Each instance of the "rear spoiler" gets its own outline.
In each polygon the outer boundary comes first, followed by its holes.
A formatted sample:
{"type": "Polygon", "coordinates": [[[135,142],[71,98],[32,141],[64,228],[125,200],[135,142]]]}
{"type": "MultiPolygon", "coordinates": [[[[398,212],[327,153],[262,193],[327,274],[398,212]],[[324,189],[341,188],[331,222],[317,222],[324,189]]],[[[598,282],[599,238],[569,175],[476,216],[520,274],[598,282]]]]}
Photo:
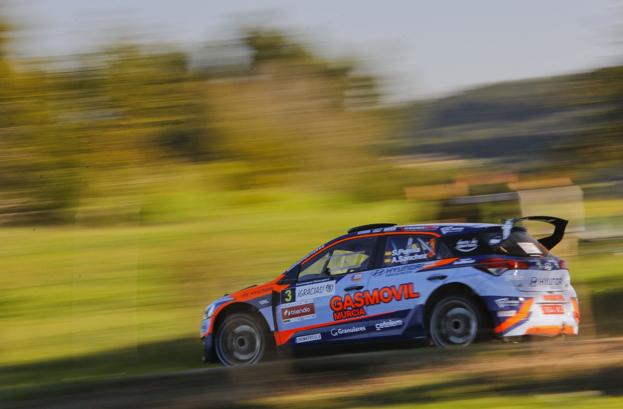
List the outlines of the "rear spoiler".
{"type": "Polygon", "coordinates": [[[545,222],[554,226],[554,230],[551,235],[537,240],[547,249],[550,250],[558,244],[562,240],[568,221],[563,219],[550,216],[529,216],[527,217],[516,218],[503,220],[502,225],[502,237],[493,239],[489,243],[493,245],[499,245],[505,241],[510,236],[512,229],[515,225],[517,223],[524,220],[545,222]]]}

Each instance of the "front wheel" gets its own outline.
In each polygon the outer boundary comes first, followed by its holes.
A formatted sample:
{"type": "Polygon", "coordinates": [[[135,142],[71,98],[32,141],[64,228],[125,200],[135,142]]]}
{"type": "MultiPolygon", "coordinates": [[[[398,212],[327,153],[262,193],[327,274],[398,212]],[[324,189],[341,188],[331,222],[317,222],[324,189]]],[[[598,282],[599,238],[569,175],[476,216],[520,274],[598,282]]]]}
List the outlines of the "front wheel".
{"type": "Polygon", "coordinates": [[[259,362],[265,354],[267,349],[268,337],[261,323],[254,317],[248,314],[235,314],[225,318],[217,331],[215,343],[215,351],[218,359],[224,366],[233,366],[251,364],[259,362]]]}
{"type": "Polygon", "coordinates": [[[431,339],[435,345],[441,347],[462,346],[466,346],[474,342],[481,334],[484,327],[484,320],[481,312],[477,305],[470,299],[466,297],[457,295],[442,298],[434,307],[432,312],[429,326],[431,339]]]}

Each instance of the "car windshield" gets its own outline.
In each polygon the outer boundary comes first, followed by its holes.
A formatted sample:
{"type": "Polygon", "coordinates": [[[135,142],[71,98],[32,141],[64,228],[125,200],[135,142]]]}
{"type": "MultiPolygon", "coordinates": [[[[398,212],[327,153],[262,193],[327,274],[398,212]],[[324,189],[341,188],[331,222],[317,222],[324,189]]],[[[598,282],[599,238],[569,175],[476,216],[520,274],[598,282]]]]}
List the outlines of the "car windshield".
{"type": "Polygon", "coordinates": [[[324,253],[302,266],[301,272],[299,274],[299,280],[307,280],[330,275],[337,275],[366,270],[376,245],[377,237],[369,237],[367,238],[358,238],[346,241],[328,249],[324,253]]]}

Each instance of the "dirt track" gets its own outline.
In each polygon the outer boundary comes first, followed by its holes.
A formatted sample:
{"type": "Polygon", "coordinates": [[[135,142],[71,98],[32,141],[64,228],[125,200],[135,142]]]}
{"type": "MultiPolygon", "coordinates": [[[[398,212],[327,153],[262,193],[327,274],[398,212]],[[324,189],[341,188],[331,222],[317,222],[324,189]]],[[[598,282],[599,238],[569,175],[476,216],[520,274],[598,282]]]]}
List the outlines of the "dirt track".
{"type": "MultiPolygon", "coordinates": [[[[623,393],[623,337],[586,340],[578,339],[516,344],[488,344],[457,350],[440,350],[432,348],[363,353],[280,361],[244,368],[207,368],[203,370],[114,380],[88,385],[69,385],[61,390],[51,391],[44,396],[35,396],[7,403],[8,407],[85,408],[152,407],[165,408],[243,408],[251,404],[256,407],[270,407],[282,397],[321,393],[325,396],[341,397],[360,396],[387,389],[426,384],[429,389],[460,385],[471,387],[486,385],[489,389],[498,392],[570,392],[594,390],[617,395],[623,393]],[[439,383],[431,385],[430,379],[441,379],[439,383]]],[[[418,398],[417,391],[411,393],[412,400],[418,398]]]]}

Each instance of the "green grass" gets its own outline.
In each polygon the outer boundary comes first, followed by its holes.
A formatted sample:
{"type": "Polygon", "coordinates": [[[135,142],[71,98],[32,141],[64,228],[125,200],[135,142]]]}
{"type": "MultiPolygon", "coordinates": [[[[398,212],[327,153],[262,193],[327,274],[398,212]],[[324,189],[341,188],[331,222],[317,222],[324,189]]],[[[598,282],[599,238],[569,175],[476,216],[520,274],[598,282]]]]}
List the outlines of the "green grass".
{"type": "MultiPolygon", "coordinates": [[[[0,229],[0,257],[2,261],[0,312],[2,327],[0,334],[0,360],[5,368],[12,368],[2,383],[5,388],[57,382],[62,379],[172,370],[200,366],[200,347],[187,340],[196,339],[204,306],[216,297],[275,277],[313,248],[356,225],[375,221],[410,222],[429,216],[422,205],[400,201],[386,201],[361,204],[340,196],[281,189],[263,189],[232,192],[219,188],[218,181],[198,174],[185,174],[183,178],[170,178],[167,189],[148,187],[130,199],[126,196],[85,199],[81,222],[73,226],[6,228],[0,229]],[[92,215],[120,208],[132,208],[133,216],[106,227],[91,223],[92,215]]],[[[570,261],[574,280],[590,292],[623,287],[622,258],[598,255],[570,261]]]]}
{"type": "Polygon", "coordinates": [[[324,202],[308,194],[278,191],[223,194],[210,211],[198,217],[185,212],[182,222],[162,222],[168,212],[157,207],[179,206],[179,202],[193,202],[192,194],[175,198],[174,204],[155,196],[145,200],[158,224],[147,218],[144,224],[107,227],[84,227],[6,228],[0,230],[0,256],[3,261],[3,273],[0,280],[4,293],[0,308],[3,324],[1,343],[2,363],[11,365],[74,357],[181,337],[198,335],[198,327],[205,304],[224,293],[273,278],[317,245],[343,232],[350,226],[376,220],[404,220],[408,206],[400,202],[382,202],[365,206],[333,199],[324,202]],[[261,196],[256,200],[249,199],[254,195],[261,196]]]}
{"type": "Polygon", "coordinates": [[[391,405],[382,407],[389,409],[409,409],[413,408],[424,409],[450,408],[465,409],[497,408],[502,409],[541,408],[562,407],[574,409],[589,408],[620,408],[623,404],[623,398],[617,397],[604,396],[592,393],[570,393],[566,394],[546,394],[540,395],[494,396],[482,397],[467,399],[450,399],[432,403],[415,403],[404,405],[391,405]]]}

